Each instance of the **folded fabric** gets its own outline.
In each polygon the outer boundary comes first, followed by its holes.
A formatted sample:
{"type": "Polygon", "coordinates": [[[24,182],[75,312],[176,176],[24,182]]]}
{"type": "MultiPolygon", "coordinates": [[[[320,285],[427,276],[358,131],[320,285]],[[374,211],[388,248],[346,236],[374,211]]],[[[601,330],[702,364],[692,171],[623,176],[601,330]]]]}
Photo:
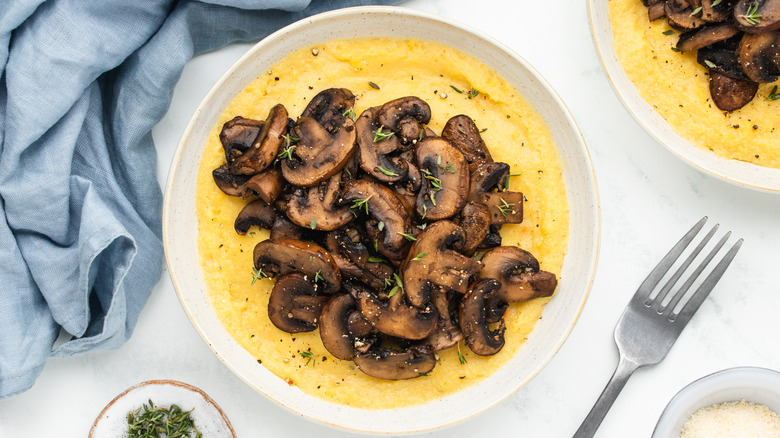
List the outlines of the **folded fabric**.
{"type": "Polygon", "coordinates": [[[292,22],[329,9],[372,3],[393,3],[389,0],[216,0],[208,1],[140,0],[107,0],[88,2],[81,0],[14,0],[0,9],[0,399],[30,389],[50,356],[68,356],[83,352],[120,347],[131,336],[140,312],[162,273],[161,213],[162,195],[156,176],[156,155],[150,130],[165,114],[184,65],[193,56],[234,42],[257,40],[292,22]],[[70,340],[52,348],[62,330],[70,340]]]}

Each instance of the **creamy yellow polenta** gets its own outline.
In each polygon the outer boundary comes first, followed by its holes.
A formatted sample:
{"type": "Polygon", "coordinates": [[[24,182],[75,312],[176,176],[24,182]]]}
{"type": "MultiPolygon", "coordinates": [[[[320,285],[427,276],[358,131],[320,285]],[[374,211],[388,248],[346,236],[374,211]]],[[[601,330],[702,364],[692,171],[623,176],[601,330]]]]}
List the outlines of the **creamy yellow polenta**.
{"type": "Polygon", "coordinates": [[[608,0],[610,22],[614,38],[614,46],[618,59],[630,80],[635,84],[640,94],[669,124],[678,134],[698,147],[711,151],[723,158],[744,161],[767,167],[780,168],[780,100],[771,101],[766,99],[776,84],[761,84],[755,98],[743,108],[729,113],[720,110],[711,102],[707,69],[696,62],[696,52],[680,53],[672,50],[678,40],[679,32],[671,29],[665,19],[649,22],[646,7],[638,0],[608,0]]]}
{"type": "Polygon", "coordinates": [[[384,39],[335,40],[293,52],[249,84],[226,108],[209,136],[198,172],[197,203],[199,225],[198,244],[200,260],[214,308],[227,331],[268,370],[307,393],[341,404],[368,409],[392,408],[422,403],[457,391],[484,379],[508,361],[520,348],[538,320],[549,297],[511,306],[507,316],[506,345],[500,353],[488,358],[476,356],[462,342],[459,350],[467,362],[461,365],[456,347],[439,353],[440,361],[429,376],[405,381],[383,381],[368,376],[357,370],[353,362],[334,359],[321,344],[318,331],[292,335],[276,329],[267,318],[267,302],[274,281],[266,279],[252,283],[252,250],[257,243],[268,237],[268,230],[257,230],[245,236],[234,233],[234,218],[248,201],[224,195],[215,185],[210,172],[226,161],[218,136],[223,123],[238,115],[262,120],[274,104],[283,103],[295,119],[315,94],[329,87],[346,87],[358,96],[355,113],[405,95],[415,95],[429,102],[433,117],[429,126],[438,133],[450,116],[469,114],[480,128],[494,159],[510,164],[513,175],[509,189],[525,193],[524,223],[502,227],[504,245],[518,245],[536,254],[543,268],[559,276],[568,240],[569,212],[561,166],[550,132],[540,115],[501,77],[474,58],[440,44],[416,40],[384,39]],[[479,95],[468,98],[469,90],[479,90],[479,95]],[[458,93],[452,86],[467,93],[458,93]]]}

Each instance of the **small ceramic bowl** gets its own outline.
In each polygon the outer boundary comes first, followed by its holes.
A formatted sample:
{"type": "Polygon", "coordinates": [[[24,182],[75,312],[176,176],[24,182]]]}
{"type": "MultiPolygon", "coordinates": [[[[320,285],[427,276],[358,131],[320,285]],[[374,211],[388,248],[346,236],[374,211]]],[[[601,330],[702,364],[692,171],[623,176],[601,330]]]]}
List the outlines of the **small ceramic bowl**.
{"type": "Polygon", "coordinates": [[[128,429],[128,414],[140,409],[151,400],[155,407],[168,409],[175,404],[184,411],[191,411],[190,416],[198,430],[204,436],[216,438],[235,438],[235,434],[231,424],[219,406],[203,391],[189,384],[171,380],[153,380],[144,382],[129,388],[114,398],[100,413],[96,419],[89,433],[89,438],[113,438],[125,436],[128,429]]]}
{"type": "Polygon", "coordinates": [[[508,397],[537,375],[564,343],[584,306],[596,267],[599,239],[599,205],[592,165],[583,139],[567,108],[547,82],[520,56],[488,36],[457,23],[433,15],[397,7],[356,7],[328,12],[295,23],[271,35],[256,45],[227,72],[202,102],[185,132],[171,164],[164,205],[163,234],[170,275],[184,309],[194,326],[219,358],[238,376],[254,389],[301,416],[334,427],[355,432],[393,435],[428,431],[450,425],[474,416],[508,397]],[[337,404],[306,394],[270,372],[236,342],[223,327],[212,306],[200,268],[196,237],[198,228],[195,205],[197,172],[207,136],[228,103],[258,75],[277,61],[298,48],[329,40],[361,37],[415,38],[434,41],[454,47],[475,57],[494,69],[516,88],[537,111],[549,126],[563,166],[569,205],[570,224],[569,242],[556,295],[546,306],[542,318],[523,347],[505,366],[479,384],[426,404],[396,409],[368,410],[337,404]]]}
{"type": "Polygon", "coordinates": [[[780,413],[780,372],[764,368],[752,367],[737,367],[723,370],[706,376],[687,385],[674,396],[663,412],[653,433],[652,438],[678,438],[685,423],[690,416],[700,409],[716,404],[743,400],[757,404],[766,406],[776,413],[780,413]]]}

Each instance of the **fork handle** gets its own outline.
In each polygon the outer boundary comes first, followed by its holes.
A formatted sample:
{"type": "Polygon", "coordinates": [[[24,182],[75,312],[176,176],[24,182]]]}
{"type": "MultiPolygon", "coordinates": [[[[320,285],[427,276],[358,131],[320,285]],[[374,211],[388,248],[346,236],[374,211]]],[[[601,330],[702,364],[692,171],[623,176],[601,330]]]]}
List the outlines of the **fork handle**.
{"type": "Polygon", "coordinates": [[[614,373],[589,413],[573,437],[574,438],[588,438],[593,437],[610,408],[632,374],[640,366],[634,362],[624,359],[622,356],[614,373]]]}

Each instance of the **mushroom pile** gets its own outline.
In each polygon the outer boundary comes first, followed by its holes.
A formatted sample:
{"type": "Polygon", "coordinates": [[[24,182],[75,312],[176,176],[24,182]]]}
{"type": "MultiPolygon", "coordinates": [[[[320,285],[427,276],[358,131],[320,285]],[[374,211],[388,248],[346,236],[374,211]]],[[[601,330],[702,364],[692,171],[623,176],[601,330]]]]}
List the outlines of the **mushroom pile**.
{"type": "Polygon", "coordinates": [[[264,121],[237,117],[225,123],[219,136],[227,162],[213,171],[214,182],[224,193],[250,200],[235,219],[235,232],[245,235],[253,225],[270,230],[270,238],[257,244],[253,252],[254,276],[276,278],[268,303],[269,320],[281,330],[291,333],[319,330],[324,347],[336,358],[353,361],[362,372],[380,379],[410,379],[429,373],[438,361],[435,352],[455,346],[462,340],[478,355],[493,355],[503,348],[507,304],[552,295],[557,285],[556,275],[541,270],[537,259],[524,249],[501,245],[500,226],[523,221],[523,193],[507,191],[510,165],[493,160],[473,119],[463,114],[449,120],[438,137],[427,125],[432,117],[429,105],[417,96],[402,97],[368,109],[355,118],[353,92],[334,87],[318,93],[294,122],[280,103],[272,108],[264,121]]]}
{"type": "Polygon", "coordinates": [[[697,52],[697,61],[708,70],[710,94],[717,107],[724,111],[734,111],[749,103],[757,94],[759,83],[770,83],[776,81],[780,72],[780,0],[641,0],[647,8],[650,21],[666,18],[672,28],[682,32],[675,47],[680,52],[697,52]]]}

